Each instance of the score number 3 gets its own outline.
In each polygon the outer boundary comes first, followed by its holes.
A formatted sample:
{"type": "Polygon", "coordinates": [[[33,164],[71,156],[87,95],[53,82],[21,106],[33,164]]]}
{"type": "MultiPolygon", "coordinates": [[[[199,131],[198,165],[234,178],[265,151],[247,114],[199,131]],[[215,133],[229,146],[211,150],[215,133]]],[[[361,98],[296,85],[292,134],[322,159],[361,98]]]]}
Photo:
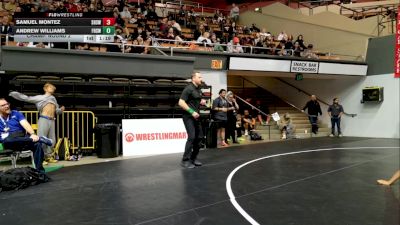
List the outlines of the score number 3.
{"type": "Polygon", "coordinates": [[[113,26],[115,23],[115,18],[103,18],[103,24],[101,25],[106,26],[113,26]]]}

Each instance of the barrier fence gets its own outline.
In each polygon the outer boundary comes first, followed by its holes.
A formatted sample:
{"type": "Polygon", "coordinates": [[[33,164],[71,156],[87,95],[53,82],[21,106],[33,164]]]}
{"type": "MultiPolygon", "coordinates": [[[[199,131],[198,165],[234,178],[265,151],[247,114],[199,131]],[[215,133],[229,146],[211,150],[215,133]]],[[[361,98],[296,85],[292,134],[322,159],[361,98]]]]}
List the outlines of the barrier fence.
{"type": "MultiPolygon", "coordinates": [[[[95,150],[95,127],[97,120],[93,112],[89,111],[65,111],[56,117],[56,139],[67,137],[70,141],[71,145],[71,149],[75,150],[79,149],[84,150],[95,150]]],[[[39,115],[38,111],[22,111],[28,121],[34,129],[37,129],[39,115]]]]}

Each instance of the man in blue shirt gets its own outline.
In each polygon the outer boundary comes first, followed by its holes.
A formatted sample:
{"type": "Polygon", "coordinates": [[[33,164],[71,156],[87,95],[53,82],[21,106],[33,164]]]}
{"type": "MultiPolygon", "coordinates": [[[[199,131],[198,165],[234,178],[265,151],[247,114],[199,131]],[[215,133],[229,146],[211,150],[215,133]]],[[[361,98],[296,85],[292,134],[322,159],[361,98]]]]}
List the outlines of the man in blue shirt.
{"type": "Polygon", "coordinates": [[[36,169],[44,173],[44,169],[42,165],[44,157],[44,152],[42,147],[42,143],[48,145],[52,145],[52,140],[45,137],[40,137],[36,135],[32,127],[29,123],[25,118],[21,112],[14,110],[10,110],[10,104],[4,98],[0,98],[0,141],[6,149],[20,150],[28,149],[34,151],[34,160],[36,169]]]}

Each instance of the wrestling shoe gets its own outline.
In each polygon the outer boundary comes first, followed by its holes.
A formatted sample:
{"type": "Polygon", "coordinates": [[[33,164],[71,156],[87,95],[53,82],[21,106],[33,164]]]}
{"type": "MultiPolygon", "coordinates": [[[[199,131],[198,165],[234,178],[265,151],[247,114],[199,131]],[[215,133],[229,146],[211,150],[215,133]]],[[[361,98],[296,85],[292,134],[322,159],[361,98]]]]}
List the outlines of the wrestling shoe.
{"type": "Polygon", "coordinates": [[[196,166],[202,166],[202,164],[199,160],[195,159],[197,160],[191,160],[192,164],[196,166]]]}
{"type": "Polygon", "coordinates": [[[187,161],[182,161],[181,164],[181,166],[188,169],[192,169],[196,167],[195,166],[190,160],[185,160],[187,161]]]}

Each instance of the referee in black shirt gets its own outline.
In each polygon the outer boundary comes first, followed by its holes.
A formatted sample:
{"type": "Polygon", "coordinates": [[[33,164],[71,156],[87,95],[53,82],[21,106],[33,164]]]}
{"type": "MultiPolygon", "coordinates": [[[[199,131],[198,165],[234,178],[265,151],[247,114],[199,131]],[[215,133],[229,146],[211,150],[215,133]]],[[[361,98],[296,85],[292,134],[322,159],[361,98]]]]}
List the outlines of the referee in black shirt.
{"type": "Polygon", "coordinates": [[[191,79],[192,82],[185,87],[182,93],[178,103],[181,108],[185,111],[183,115],[183,120],[188,136],[182,160],[181,165],[186,168],[193,168],[196,166],[201,166],[202,164],[197,158],[200,148],[200,143],[203,137],[203,134],[199,117],[200,117],[199,112],[200,105],[204,105],[206,101],[202,99],[202,95],[200,87],[202,84],[202,77],[201,73],[197,72],[193,72],[191,79]]]}

